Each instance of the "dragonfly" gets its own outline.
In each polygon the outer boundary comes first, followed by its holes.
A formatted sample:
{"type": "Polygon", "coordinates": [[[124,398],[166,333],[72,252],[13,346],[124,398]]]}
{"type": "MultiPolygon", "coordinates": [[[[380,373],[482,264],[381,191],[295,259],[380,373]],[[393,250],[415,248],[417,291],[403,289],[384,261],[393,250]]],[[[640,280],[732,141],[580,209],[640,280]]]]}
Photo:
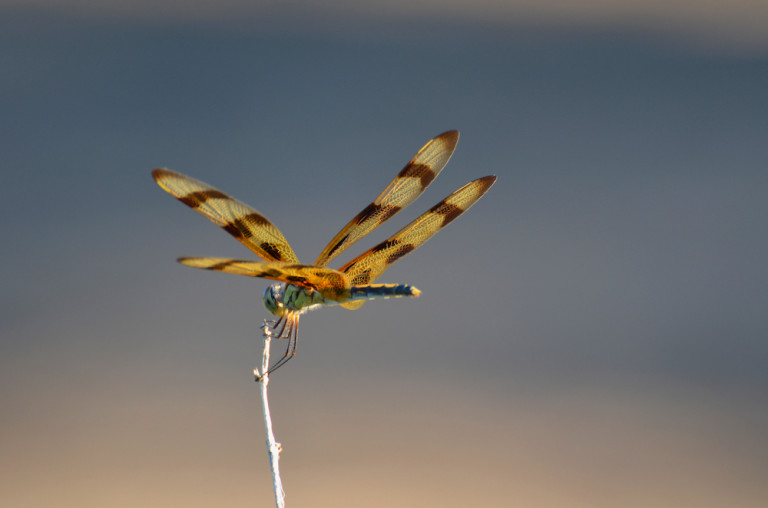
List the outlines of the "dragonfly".
{"type": "Polygon", "coordinates": [[[448,196],[392,236],[337,269],[328,268],[327,264],[348,248],[401,211],[417,199],[442,171],[455,150],[459,137],[458,131],[452,130],[438,135],[426,143],[377,197],[340,230],[322,251],[314,264],[302,264],[279,229],[262,214],[244,203],[201,181],[166,168],[155,168],[151,174],[160,187],[225,230],[264,261],[213,257],[180,257],[177,262],[191,267],[279,281],[267,287],[263,296],[264,306],[277,318],[268,324],[275,337],[289,339],[285,354],[267,372],[272,372],[295,356],[300,316],[319,307],[337,305],[350,310],[359,309],[367,300],[421,296],[421,290],[409,284],[373,284],[391,265],[415,250],[466,211],[486,193],[496,181],[496,176],[490,175],[471,181],[448,196]]]}

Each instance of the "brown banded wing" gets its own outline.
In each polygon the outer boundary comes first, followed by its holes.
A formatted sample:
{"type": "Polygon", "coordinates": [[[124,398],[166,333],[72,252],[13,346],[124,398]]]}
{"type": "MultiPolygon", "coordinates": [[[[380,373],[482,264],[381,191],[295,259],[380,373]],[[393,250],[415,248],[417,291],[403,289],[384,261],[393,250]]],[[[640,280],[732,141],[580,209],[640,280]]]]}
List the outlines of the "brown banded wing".
{"type": "Polygon", "coordinates": [[[182,202],[205,216],[228,232],[252,251],[265,260],[298,263],[298,258],[280,231],[272,223],[256,210],[203,182],[185,175],[163,168],[157,168],[151,173],[159,186],[182,202]]]}
{"type": "Polygon", "coordinates": [[[183,257],[178,259],[180,263],[192,267],[247,276],[270,279],[318,291],[327,299],[338,301],[346,300],[350,295],[350,282],[346,275],[339,271],[328,268],[287,262],[272,262],[264,263],[255,261],[212,257],[183,257]]]}
{"type": "Polygon", "coordinates": [[[416,200],[441,171],[447,163],[455,149],[459,136],[458,131],[451,130],[437,136],[426,143],[379,196],[346,225],[331,241],[321,253],[315,264],[319,266],[324,266],[354,243],[416,200]]]}
{"type": "MultiPolygon", "coordinates": [[[[438,232],[467,210],[487,192],[496,180],[496,176],[487,176],[468,183],[440,202],[388,239],[362,254],[338,270],[346,274],[353,286],[362,286],[370,284],[380,277],[390,266],[403,257],[417,249],[438,232]]],[[[363,305],[363,301],[354,301],[341,305],[349,309],[356,309],[363,305]]]]}

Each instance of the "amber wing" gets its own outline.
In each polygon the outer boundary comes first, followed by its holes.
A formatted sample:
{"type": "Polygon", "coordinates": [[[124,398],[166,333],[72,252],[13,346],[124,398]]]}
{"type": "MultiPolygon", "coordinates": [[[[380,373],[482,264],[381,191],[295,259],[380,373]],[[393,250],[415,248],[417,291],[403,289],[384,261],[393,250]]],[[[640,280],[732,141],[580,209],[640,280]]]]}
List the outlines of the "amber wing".
{"type": "Polygon", "coordinates": [[[417,199],[442,170],[449,160],[456,146],[459,136],[458,131],[452,130],[436,136],[424,145],[377,198],[357,215],[332,239],[319,256],[315,264],[319,266],[324,266],[354,243],[375,229],[417,199]]]}
{"type": "MultiPolygon", "coordinates": [[[[465,212],[487,192],[496,180],[496,176],[487,176],[468,183],[437,204],[387,240],[368,250],[339,269],[346,274],[353,286],[367,285],[373,283],[393,264],[422,245],[435,234],[465,212]]],[[[351,309],[359,308],[364,302],[349,302],[345,307],[351,309]]]]}
{"type": "Polygon", "coordinates": [[[326,298],[336,301],[342,301],[350,297],[350,284],[346,275],[339,271],[328,268],[295,263],[279,262],[271,262],[265,263],[247,260],[210,257],[181,257],[178,261],[183,264],[192,267],[241,275],[275,280],[318,291],[326,298]]]}
{"type": "Polygon", "coordinates": [[[298,259],[282,233],[262,214],[242,202],[203,182],[185,175],[163,168],[156,168],[152,173],[159,186],[193,209],[204,215],[228,232],[252,251],[265,260],[298,263],[298,259]]]}

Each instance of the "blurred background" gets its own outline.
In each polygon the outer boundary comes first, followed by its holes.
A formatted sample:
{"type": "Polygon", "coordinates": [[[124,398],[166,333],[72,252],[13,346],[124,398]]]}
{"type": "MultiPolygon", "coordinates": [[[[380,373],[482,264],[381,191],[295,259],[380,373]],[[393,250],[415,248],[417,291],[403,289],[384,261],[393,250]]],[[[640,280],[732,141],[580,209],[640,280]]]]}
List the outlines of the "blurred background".
{"type": "Polygon", "coordinates": [[[768,497],[768,219],[768,4],[753,1],[707,2],[490,1],[286,2],[202,1],[1,0],[0,5],[0,166],[3,177],[0,307],[0,498],[6,507],[270,506],[273,502],[259,397],[251,372],[261,352],[262,280],[192,270],[174,262],[181,255],[252,257],[242,245],[156,187],[150,169],[164,165],[210,183],[259,209],[283,231],[302,260],[311,263],[340,227],[369,203],[428,139],[450,128],[462,131],[458,148],[447,168],[418,202],[332,263],[337,267],[392,233],[465,182],[489,174],[499,175],[497,185],[467,214],[385,274],[381,282],[413,283],[424,292],[418,300],[373,302],[358,311],[327,309],[303,317],[298,356],[272,378],[271,398],[288,506],[763,507],[768,497]]]}

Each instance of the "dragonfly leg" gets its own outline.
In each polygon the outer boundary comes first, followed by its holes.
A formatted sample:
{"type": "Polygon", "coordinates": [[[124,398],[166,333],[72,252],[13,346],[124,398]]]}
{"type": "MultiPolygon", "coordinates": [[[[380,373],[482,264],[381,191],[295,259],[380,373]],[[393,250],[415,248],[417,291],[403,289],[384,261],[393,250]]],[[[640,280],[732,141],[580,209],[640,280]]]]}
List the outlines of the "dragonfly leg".
{"type": "Polygon", "coordinates": [[[296,353],[299,319],[300,315],[297,313],[292,315],[286,316],[278,338],[288,338],[289,340],[285,353],[281,359],[276,362],[273,366],[269,368],[267,374],[269,374],[281,367],[289,360],[294,357],[296,353]],[[282,335],[287,326],[287,335],[282,335]]]}
{"type": "Polygon", "coordinates": [[[289,320],[285,314],[277,320],[271,328],[276,333],[273,337],[280,338],[287,338],[290,336],[285,334],[287,324],[290,332],[290,326],[288,322],[289,320]]]}

